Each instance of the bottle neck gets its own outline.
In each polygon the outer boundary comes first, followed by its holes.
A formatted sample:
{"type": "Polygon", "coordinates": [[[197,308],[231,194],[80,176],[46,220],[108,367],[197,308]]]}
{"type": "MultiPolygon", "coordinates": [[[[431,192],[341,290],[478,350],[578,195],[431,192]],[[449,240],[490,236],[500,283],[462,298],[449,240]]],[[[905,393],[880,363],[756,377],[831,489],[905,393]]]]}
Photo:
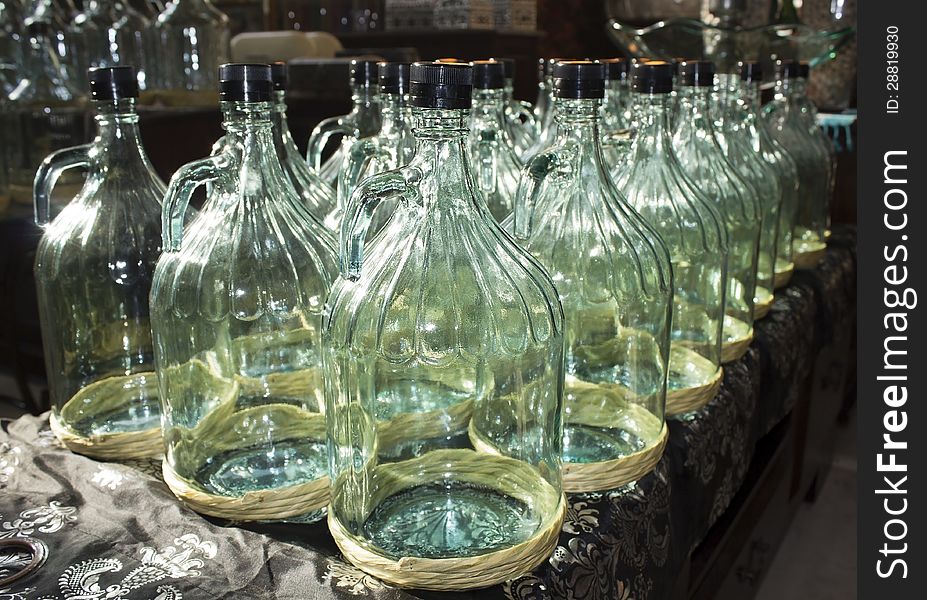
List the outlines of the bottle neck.
{"type": "Polygon", "coordinates": [[[142,145],[138,124],[139,120],[136,110],[136,99],[121,99],[120,100],[94,101],[95,117],[98,130],[94,144],[99,154],[100,160],[104,165],[116,160],[125,165],[133,163],[151,169],[150,163],[142,145]]]}
{"type": "Polygon", "coordinates": [[[641,152],[645,153],[648,160],[654,156],[656,152],[661,152],[665,155],[673,155],[670,139],[670,120],[673,111],[674,101],[670,94],[656,94],[635,92],[633,96],[636,134],[634,145],[641,152]]]}
{"type": "Polygon", "coordinates": [[[407,103],[406,96],[402,94],[390,93],[383,93],[380,97],[381,109],[384,121],[394,121],[402,119],[407,110],[407,103]]]}
{"type": "Polygon", "coordinates": [[[472,127],[477,128],[481,126],[498,127],[500,132],[504,130],[505,114],[505,93],[503,88],[497,89],[484,89],[474,90],[473,95],[473,106],[472,110],[474,122],[472,127]]]}
{"type": "Polygon", "coordinates": [[[580,99],[554,98],[554,104],[556,111],[555,120],[558,126],[556,139],[558,143],[569,141],[583,142],[589,144],[599,144],[599,123],[603,101],[599,99],[580,99]]]}
{"type": "MultiPolygon", "coordinates": [[[[469,122],[470,111],[466,109],[438,109],[413,107],[413,129],[416,146],[415,153],[411,165],[418,167],[430,181],[429,186],[433,193],[423,194],[426,210],[439,206],[449,209],[460,206],[461,188],[466,186],[467,172],[467,155],[465,143],[469,132],[469,122]]],[[[476,204],[466,202],[467,206],[476,208],[476,204]]],[[[470,194],[472,201],[478,201],[470,194]]]]}
{"type": "Polygon", "coordinates": [[[706,118],[710,112],[712,87],[679,86],[678,91],[678,98],[680,115],[688,113],[685,118],[693,117],[706,118]]]}
{"type": "Polygon", "coordinates": [[[352,95],[353,111],[360,111],[367,110],[374,107],[379,107],[381,99],[378,85],[358,85],[352,84],[351,89],[352,95]]]}
{"type": "Polygon", "coordinates": [[[785,78],[776,80],[774,89],[775,99],[787,101],[792,98],[804,94],[805,90],[805,85],[804,81],[796,78],[785,78]]]}
{"type": "Polygon", "coordinates": [[[514,80],[511,78],[505,78],[504,93],[504,97],[507,102],[514,100],[514,80]]]}

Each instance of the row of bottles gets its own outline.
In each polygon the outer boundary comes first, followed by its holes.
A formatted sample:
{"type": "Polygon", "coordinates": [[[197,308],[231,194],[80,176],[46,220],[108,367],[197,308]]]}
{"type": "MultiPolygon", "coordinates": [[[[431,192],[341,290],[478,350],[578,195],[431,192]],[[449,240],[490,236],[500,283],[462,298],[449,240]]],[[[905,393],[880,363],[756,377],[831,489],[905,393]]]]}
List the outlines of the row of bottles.
{"type": "Polygon", "coordinates": [[[26,78],[34,72],[27,59],[32,43],[29,29],[33,23],[44,23],[48,35],[37,41],[55,54],[60,65],[60,78],[67,81],[67,85],[85,94],[88,88],[87,73],[89,68],[125,64],[135,65],[140,90],[182,90],[215,92],[217,66],[228,60],[229,46],[229,21],[227,16],[213,6],[209,0],[175,0],[171,2],[140,0],[84,0],[79,11],[73,0],[37,0],[26,3],[19,0],[5,0],[0,6],[0,55],[4,61],[3,79],[10,83],[26,78]]]}
{"type": "MultiPolygon", "coordinates": [[[[236,519],[326,518],[342,553],[361,568],[392,583],[435,589],[478,587],[515,577],[549,556],[566,507],[561,493],[611,489],[635,480],[655,466],[666,442],[665,414],[694,411],[716,395],[724,363],[747,351],[756,309],[774,289],[779,231],[805,202],[821,203],[832,174],[827,164],[803,179],[779,134],[813,137],[806,112],[787,82],[761,115],[757,100],[758,64],[745,63],[738,75],[717,77],[710,62],[638,62],[628,69],[616,62],[556,61],[549,64],[547,112],[530,116],[512,101],[504,61],[399,64],[352,63],[353,111],[319,126],[310,143],[309,165],[298,155],[285,119],[286,66],[225,64],[218,71],[224,134],[211,156],[180,168],[164,191],[138,142],[135,71],[124,67],[89,71],[99,131],[93,145],[52,154],[35,177],[36,220],[47,223],[49,192],[66,167],[89,167],[90,177],[78,196],[47,228],[35,263],[57,434],[75,450],[107,458],[130,447],[139,454],[165,451],[164,478],[177,495],[201,513],[236,519]],[[522,146],[530,157],[523,167],[516,131],[536,141],[548,119],[547,146],[522,146]],[[336,133],[342,136],[332,159],[322,163],[322,150],[336,133]],[[207,191],[201,212],[188,207],[198,187],[207,191]],[[427,558],[409,571],[405,557],[427,558]]],[[[779,76],[793,75],[785,62],[779,76]]]]}

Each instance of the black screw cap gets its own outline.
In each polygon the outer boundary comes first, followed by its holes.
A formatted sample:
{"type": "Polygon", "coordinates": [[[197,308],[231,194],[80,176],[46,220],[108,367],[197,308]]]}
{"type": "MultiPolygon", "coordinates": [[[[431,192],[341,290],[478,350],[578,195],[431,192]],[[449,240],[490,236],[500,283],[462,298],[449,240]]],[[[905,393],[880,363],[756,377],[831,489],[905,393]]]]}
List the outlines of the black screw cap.
{"type": "Polygon", "coordinates": [[[505,71],[503,63],[492,60],[481,60],[470,63],[473,69],[472,77],[473,83],[473,87],[479,89],[502,89],[505,85],[505,71]]]}
{"type": "Polygon", "coordinates": [[[631,71],[632,88],[636,93],[663,94],[672,92],[675,72],[675,64],[664,61],[639,61],[633,64],[631,71]]]}
{"type": "Polygon", "coordinates": [[[715,65],[711,61],[691,60],[685,60],[678,63],[678,69],[681,85],[687,86],[704,87],[710,87],[714,85],[715,65]]]}
{"type": "Polygon", "coordinates": [[[762,64],[757,61],[742,61],[738,63],[739,74],[742,81],[750,84],[755,83],[761,83],[763,79],[763,73],[762,64]]]}
{"type": "Polygon", "coordinates": [[[274,91],[285,91],[288,83],[288,67],[286,62],[278,61],[270,64],[274,91]]]}
{"type": "Polygon", "coordinates": [[[221,101],[266,102],[272,99],[273,84],[270,65],[264,64],[236,63],[228,63],[219,66],[219,88],[221,101]]]}
{"type": "Polygon", "coordinates": [[[775,63],[775,75],[777,80],[784,80],[793,79],[798,76],[798,65],[794,60],[788,59],[778,59],[775,63]]]}
{"type": "Polygon", "coordinates": [[[599,59],[597,62],[602,64],[604,68],[605,81],[622,81],[627,80],[629,73],[629,69],[628,62],[622,58],[607,58],[605,59],[599,59]]]}
{"type": "Polygon", "coordinates": [[[469,64],[453,63],[417,62],[410,65],[410,102],[413,106],[422,108],[467,109],[471,108],[472,102],[472,68],[469,64]]]}
{"type": "Polygon", "coordinates": [[[604,85],[605,77],[603,64],[587,61],[563,61],[554,65],[552,73],[554,84],[554,96],[558,98],[585,99],[604,98],[604,85]]]}
{"type": "Polygon", "coordinates": [[[507,79],[514,79],[516,70],[516,63],[515,59],[509,58],[491,58],[491,60],[502,63],[504,68],[504,77],[507,79]]]}
{"type": "Polygon", "coordinates": [[[365,86],[377,85],[378,81],[378,62],[371,60],[356,60],[351,60],[350,67],[350,81],[352,85],[365,86]]]}
{"type": "Polygon", "coordinates": [[[103,101],[131,98],[138,98],[139,92],[137,77],[137,69],[133,66],[116,66],[112,67],[93,67],[88,70],[88,76],[91,99],[103,101]]]}
{"type": "Polygon", "coordinates": [[[391,94],[407,94],[409,91],[410,63],[390,62],[382,62],[378,64],[378,71],[379,83],[382,93],[391,94]]]}

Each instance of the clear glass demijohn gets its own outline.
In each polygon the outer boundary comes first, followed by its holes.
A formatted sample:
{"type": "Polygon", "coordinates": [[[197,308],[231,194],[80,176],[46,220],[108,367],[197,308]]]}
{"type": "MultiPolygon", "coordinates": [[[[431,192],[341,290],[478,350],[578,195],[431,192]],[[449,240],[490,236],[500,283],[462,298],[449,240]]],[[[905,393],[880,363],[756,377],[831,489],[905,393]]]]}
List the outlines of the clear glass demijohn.
{"type": "Polygon", "coordinates": [[[70,33],[72,33],[79,67],[79,72],[84,74],[89,67],[112,66],[129,64],[136,65],[140,90],[146,90],[151,84],[148,71],[149,57],[154,52],[148,18],[136,10],[125,0],[87,0],[84,4],[84,10],[75,17],[70,33]]]}
{"type": "Polygon", "coordinates": [[[378,82],[378,62],[366,60],[352,60],[350,66],[350,83],[352,98],[352,108],[348,114],[323,120],[313,130],[308,141],[307,160],[310,166],[316,170],[324,181],[336,188],[339,175],[344,165],[349,146],[353,140],[370,137],[380,132],[382,121],[380,92],[378,82]],[[340,142],[332,154],[323,163],[323,154],[332,136],[341,136],[340,142]]]}
{"type": "Polygon", "coordinates": [[[666,409],[668,414],[679,414],[699,408],[712,399],[718,390],[721,377],[721,339],[727,277],[727,233],[719,212],[688,177],[675,155],[668,125],[672,106],[671,92],[673,87],[674,65],[660,61],[635,63],[632,67],[632,84],[636,130],[628,157],[616,181],[617,186],[647,223],[657,231],[669,251],[673,273],[674,295],[666,409]]]}
{"type": "MultiPolygon", "coordinates": [[[[338,188],[338,204],[336,210],[328,215],[326,225],[334,231],[340,231],[342,218],[350,197],[359,182],[368,176],[400,167],[409,163],[415,151],[415,141],[412,132],[412,112],[408,102],[409,84],[409,63],[385,62],[378,64],[378,77],[381,99],[381,127],[379,132],[371,137],[349,140],[346,150],[345,163],[339,174],[338,188]]],[[[383,207],[375,216],[375,221],[370,225],[368,236],[380,231],[392,212],[383,207]]]]}
{"type": "Polygon", "coordinates": [[[314,218],[284,172],[274,147],[272,78],[269,65],[227,64],[218,70],[226,141],[218,154],[183,166],[172,179],[164,201],[164,253],[157,264],[151,296],[152,328],[162,402],[166,457],[163,475],[174,493],[200,513],[237,520],[261,520],[294,517],[317,518],[329,500],[321,367],[321,323],[329,288],[337,273],[333,241],[321,222],[314,218]],[[207,197],[199,215],[185,228],[182,221],[195,188],[208,182],[207,197]]]}
{"type": "Polygon", "coordinates": [[[670,256],[658,234],[627,203],[612,181],[600,144],[600,108],[605,87],[602,65],[589,62],[560,62],[552,68],[558,127],[554,145],[531,160],[521,181],[515,212],[515,238],[552,274],[565,314],[564,463],[564,488],[569,492],[588,492],[615,488],[641,477],[659,461],[666,439],[664,412],[669,353],[673,290],[670,256]]]}
{"type": "Polygon", "coordinates": [[[753,81],[761,78],[760,63],[741,63],[741,73],[716,75],[717,89],[712,98],[712,116],[715,121],[716,138],[721,146],[730,165],[734,167],[743,180],[748,182],[756,192],[760,210],[759,247],[754,304],[754,314],[757,319],[766,315],[774,299],[775,267],[776,263],[779,215],[783,199],[783,193],[779,178],[762,147],[755,117],[749,106],[750,99],[744,99],[742,78],[753,81]]]}
{"type": "Polygon", "coordinates": [[[825,234],[828,218],[828,198],[831,182],[831,159],[818,137],[810,128],[793,88],[798,79],[798,64],[793,61],[779,60],[776,64],[776,83],[774,100],[764,107],[763,116],[769,132],[786,150],[794,160],[798,169],[799,201],[796,209],[792,243],[793,251],[793,262],[796,267],[813,267],[825,251],[825,234]]]}
{"type": "Polygon", "coordinates": [[[531,104],[514,98],[514,81],[516,65],[516,60],[509,58],[495,58],[491,59],[503,63],[505,82],[504,89],[505,113],[508,133],[515,147],[516,154],[521,158],[533,142],[536,128],[535,115],[531,104]]]}
{"type": "Polygon", "coordinates": [[[515,145],[506,126],[504,79],[504,70],[502,62],[490,61],[473,61],[473,103],[469,140],[470,161],[476,186],[490,212],[499,223],[503,222],[512,212],[522,165],[516,152],[515,145]]]}
{"type": "Polygon", "coordinates": [[[799,108],[809,130],[823,152],[827,155],[829,171],[825,201],[827,206],[825,239],[829,238],[830,216],[829,207],[833,197],[836,182],[837,158],[835,146],[823,128],[819,126],[816,119],[818,112],[817,108],[807,93],[807,88],[810,75],[810,63],[802,61],[798,66],[798,75],[792,87],[794,101],[799,108]]]}
{"type": "Polygon", "coordinates": [[[741,108],[747,112],[746,126],[754,149],[758,148],[761,156],[777,176],[782,197],[777,227],[776,256],[773,288],[777,289],[789,283],[794,267],[792,260],[792,236],[799,197],[799,188],[798,167],[788,152],[771,134],[761,114],[760,85],[762,81],[762,74],[760,62],[742,62],[740,66],[741,72],[741,108]]]}
{"type": "Polygon", "coordinates": [[[126,459],[161,455],[160,408],[149,320],[149,295],[155,264],[161,250],[161,202],[165,187],[152,168],[140,141],[135,103],[138,95],[137,75],[134,67],[92,68],[88,77],[99,132],[91,144],[59,150],[46,158],[36,174],[34,186],[36,222],[45,229],[36,254],[35,272],[39,308],[52,407],[52,429],[74,451],[108,459],[126,459]],[[77,195],[52,221],[50,194],[63,171],[74,168],[87,169],[87,180],[77,195]]]}
{"type": "Polygon", "coordinates": [[[472,67],[462,64],[415,63],[410,70],[416,153],[409,165],[365,179],[355,191],[341,230],[342,277],[333,287],[325,324],[328,427],[333,484],[328,526],[345,557],[360,568],[388,582],[415,588],[452,589],[483,587],[515,577],[548,558],[556,543],[564,508],[560,476],[563,315],[554,286],[546,272],[499,227],[477,193],[466,150],[471,101],[472,67]],[[398,200],[391,221],[368,247],[365,232],[378,202],[391,198],[398,200]]]}
{"type": "Polygon", "coordinates": [[[761,222],[759,195],[753,185],[738,174],[738,170],[728,161],[718,138],[711,111],[711,97],[714,86],[714,64],[707,61],[684,61],[678,64],[679,81],[683,84],[678,88],[676,128],[673,137],[673,144],[677,157],[689,177],[709,200],[715,204],[727,230],[729,247],[722,346],[722,362],[731,362],[746,353],[753,336],[754,307],[761,222]]]}
{"type": "MultiPolygon", "coordinates": [[[[165,7],[154,23],[154,41],[157,49],[156,82],[155,89],[198,93],[213,102],[217,83],[216,75],[219,66],[228,60],[230,49],[229,18],[208,0],[174,0],[165,7]]],[[[191,96],[187,94],[183,97],[189,102],[191,96]]]]}
{"type": "MultiPolygon", "coordinates": [[[[86,142],[88,138],[85,120],[85,98],[68,78],[59,61],[54,46],[54,39],[50,23],[29,18],[26,22],[27,46],[25,52],[24,72],[29,76],[20,78],[15,88],[10,93],[2,114],[8,164],[10,197],[14,202],[27,203],[33,198],[33,182],[37,169],[44,158],[56,150],[86,142]]],[[[84,182],[77,172],[63,173],[59,181],[53,201],[63,198],[68,202],[76,195],[84,182]]]]}
{"type": "Polygon", "coordinates": [[[320,221],[324,221],[336,207],[335,193],[331,186],[324,182],[316,172],[310,168],[299,151],[290,131],[287,116],[286,91],[288,80],[288,71],[287,64],[283,62],[276,62],[271,65],[274,88],[273,135],[275,149],[282,167],[310,213],[320,221]]]}

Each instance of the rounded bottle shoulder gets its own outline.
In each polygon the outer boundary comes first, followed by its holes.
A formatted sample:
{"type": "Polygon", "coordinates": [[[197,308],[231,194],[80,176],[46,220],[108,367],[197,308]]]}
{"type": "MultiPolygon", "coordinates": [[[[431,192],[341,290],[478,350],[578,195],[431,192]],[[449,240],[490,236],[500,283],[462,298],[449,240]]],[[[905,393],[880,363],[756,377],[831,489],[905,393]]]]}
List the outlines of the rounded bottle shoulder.
{"type": "Polygon", "coordinates": [[[304,312],[321,314],[332,282],[338,274],[332,240],[320,222],[309,215],[296,199],[255,204],[253,197],[240,197],[231,202],[221,190],[214,189],[204,208],[185,229],[180,249],[175,252],[166,252],[158,262],[152,294],[152,311],[172,312],[180,318],[194,317],[215,321],[231,318],[248,321],[285,313],[304,312]]]}
{"type": "Polygon", "coordinates": [[[357,281],[338,280],[333,287],[326,326],[332,345],[374,352],[393,363],[416,359],[428,364],[443,364],[459,359],[476,360],[483,354],[519,354],[539,345],[551,345],[562,335],[563,315],[554,285],[543,268],[500,229],[488,214],[455,214],[402,207],[372,244],[357,281]]]}

